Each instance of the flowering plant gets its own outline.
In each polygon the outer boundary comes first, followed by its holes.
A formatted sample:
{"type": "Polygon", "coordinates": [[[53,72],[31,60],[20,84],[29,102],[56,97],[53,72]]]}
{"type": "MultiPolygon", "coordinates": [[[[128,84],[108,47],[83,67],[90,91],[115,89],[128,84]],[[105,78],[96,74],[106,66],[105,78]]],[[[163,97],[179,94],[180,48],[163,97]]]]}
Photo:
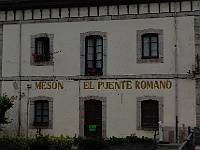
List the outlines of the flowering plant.
{"type": "Polygon", "coordinates": [[[34,52],[33,54],[32,52],[33,58],[34,56],[34,61],[49,61],[50,57],[46,55],[43,54],[39,55],[34,52]]]}
{"type": "Polygon", "coordinates": [[[93,73],[94,73],[98,70],[94,68],[90,68],[92,69],[88,69],[88,72],[93,73]]]}
{"type": "Polygon", "coordinates": [[[88,68],[87,71],[87,75],[92,75],[90,76],[98,75],[102,75],[103,74],[101,70],[101,69],[92,68],[88,68]]]}
{"type": "Polygon", "coordinates": [[[36,56],[37,56],[35,52],[33,53],[32,54],[34,58],[34,60],[36,60],[36,56]]]}

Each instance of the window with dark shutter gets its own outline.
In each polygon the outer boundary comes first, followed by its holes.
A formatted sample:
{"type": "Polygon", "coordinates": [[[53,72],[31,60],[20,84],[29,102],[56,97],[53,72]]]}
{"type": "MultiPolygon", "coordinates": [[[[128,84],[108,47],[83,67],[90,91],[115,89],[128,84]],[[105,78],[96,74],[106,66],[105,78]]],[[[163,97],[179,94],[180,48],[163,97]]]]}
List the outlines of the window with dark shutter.
{"type": "Polygon", "coordinates": [[[158,101],[154,100],[144,100],[146,101],[142,101],[141,104],[141,126],[145,128],[157,128],[158,126],[159,116],[158,111],[159,113],[158,106],[158,101]]]}
{"type": "Polygon", "coordinates": [[[100,36],[87,36],[85,42],[86,42],[85,46],[86,51],[85,64],[85,75],[91,76],[98,75],[102,75],[103,61],[103,38],[100,36]]]}

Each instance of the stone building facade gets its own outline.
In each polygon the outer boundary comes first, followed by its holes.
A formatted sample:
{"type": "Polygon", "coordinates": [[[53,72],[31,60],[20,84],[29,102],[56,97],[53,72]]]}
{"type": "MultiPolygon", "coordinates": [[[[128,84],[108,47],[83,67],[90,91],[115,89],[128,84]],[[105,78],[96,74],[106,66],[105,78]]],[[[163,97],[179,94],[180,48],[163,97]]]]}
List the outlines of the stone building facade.
{"type": "Polygon", "coordinates": [[[156,1],[142,1],[138,3],[134,1],[111,0],[103,1],[78,1],[68,2],[63,0],[59,1],[20,1],[0,1],[0,70],[1,80],[0,85],[1,93],[7,93],[14,101],[14,107],[6,115],[13,120],[1,134],[15,136],[34,136],[37,129],[41,129],[42,134],[59,135],[99,136],[106,137],[114,136],[123,137],[133,134],[153,138],[154,131],[158,129],[158,120],[164,124],[164,140],[172,142],[181,141],[187,132],[187,127],[200,127],[200,112],[199,103],[200,99],[199,68],[200,24],[200,1],[183,1],[176,2],[164,0],[156,1]]]}

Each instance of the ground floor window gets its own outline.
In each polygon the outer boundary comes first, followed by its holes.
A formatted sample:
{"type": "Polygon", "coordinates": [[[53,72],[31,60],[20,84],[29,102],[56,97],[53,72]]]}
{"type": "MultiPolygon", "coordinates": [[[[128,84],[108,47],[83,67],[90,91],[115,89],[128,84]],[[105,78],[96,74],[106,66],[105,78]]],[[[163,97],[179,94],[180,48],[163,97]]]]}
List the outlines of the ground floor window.
{"type": "Polygon", "coordinates": [[[158,114],[158,101],[156,100],[145,100],[141,102],[141,125],[144,129],[145,127],[149,128],[157,128],[158,126],[159,117],[158,114]]]}
{"type": "Polygon", "coordinates": [[[39,97],[31,97],[30,100],[29,117],[29,128],[31,129],[35,129],[39,128],[44,129],[52,129],[53,127],[53,98],[51,97],[41,96],[37,96],[39,97]]]}
{"type": "Polygon", "coordinates": [[[39,100],[35,101],[35,114],[34,125],[48,125],[49,123],[49,102],[45,100],[39,100]]]}
{"type": "Polygon", "coordinates": [[[155,128],[158,128],[158,123],[159,121],[163,122],[163,99],[162,97],[150,96],[147,96],[143,97],[138,97],[137,100],[137,129],[140,130],[155,130],[155,128]]]}

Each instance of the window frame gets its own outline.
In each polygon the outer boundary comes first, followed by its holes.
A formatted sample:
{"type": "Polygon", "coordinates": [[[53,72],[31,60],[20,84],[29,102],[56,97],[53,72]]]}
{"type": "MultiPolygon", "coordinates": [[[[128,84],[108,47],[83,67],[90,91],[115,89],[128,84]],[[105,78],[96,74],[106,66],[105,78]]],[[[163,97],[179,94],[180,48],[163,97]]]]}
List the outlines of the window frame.
{"type": "Polygon", "coordinates": [[[40,125],[45,126],[49,125],[49,102],[46,100],[36,100],[35,103],[35,108],[34,121],[34,125],[37,126],[42,126],[40,125]],[[38,105],[41,104],[41,115],[37,115],[38,105]],[[48,109],[45,109],[48,111],[48,115],[44,115],[45,108],[44,107],[45,104],[48,104],[48,109]],[[37,116],[41,117],[42,122],[41,120],[41,122],[36,121],[36,117],[39,117],[37,116]],[[48,118],[48,121],[46,122],[43,121],[45,116],[48,118]]]}
{"type": "Polygon", "coordinates": [[[158,51],[159,47],[159,43],[158,34],[156,33],[145,33],[147,34],[143,34],[142,37],[142,59],[146,59],[159,58],[159,49],[158,51]],[[145,51],[144,47],[145,43],[144,42],[144,38],[148,38],[149,39],[148,48],[149,46],[148,52],[149,50],[149,55],[148,56],[144,56],[144,51],[145,51]],[[152,42],[152,38],[155,37],[156,37],[157,41],[156,43],[155,41],[156,45],[156,51],[157,55],[156,56],[152,56],[152,43],[155,43],[153,42],[152,42]]]}
{"type": "MultiPolygon", "coordinates": [[[[158,128],[159,117],[159,113],[158,102],[157,100],[153,100],[149,99],[150,100],[143,100],[141,103],[141,127],[144,128],[158,128]],[[151,123],[148,121],[143,121],[147,119],[144,119],[148,117],[148,119],[153,120],[149,118],[151,118],[154,116],[152,115],[148,112],[148,116],[146,116],[146,112],[145,111],[149,108],[144,108],[148,105],[153,106],[151,105],[155,104],[157,108],[155,109],[157,109],[155,113],[154,111],[154,115],[156,115],[156,117],[157,121],[153,123],[151,123]]],[[[151,110],[151,114],[153,111],[154,110],[151,110]]],[[[153,107],[155,107],[154,105],[153,107]]]]}
{"type": "Polygon", "coordinates": [[[136,107],[137,113],[136,124],[137,130],[152,131],[156,130],[155,129],[155,127],[151,128],[153,127],[143,127],[142,124],[142,113],[141,109],[142,105],[141,107],[143,101],[154,100],[158,101],[158,120],[162,122],[163,122],[164,118],[163,120],[164,106],[163,97],[151,96],[146,96],[142,97],[137,97],[137,103],[136,107]]]}
{"type": "Polygon", "coordinates": [[[39,37],[35,39],[35,50],[34,61],[39,62],[46,61],[50,61],[50,53],[49,49],[50,39],[47,37],[39,37]],[[39,42],[41,42],[41,46],[39,51],[39,49],[39,42]],[[40,53],[40,54],[37,53],[41,52],[40,53]]]}
{"type": "Polygon", "coordinates": [[[164,42],[163,44],[164,40],[163,42],[164,34],[163,29],[159,29],[147,28],[149,29],[137,30],[136,35],[137,33],[137,39],[136,37],[137,42],[136,46],[137,52],[137,60],[136,60],[138,64],[145,63],[151,64],[156,63],[164,63],[164,52],[163,48],[164,42]],[[158,57],[143,57],[143,40],[142,36],[146,34],[157,34],[158,36],[158,50],[157,48],[158,57]]]}
{"type": "Polygon", "coordinates": [[[86,53],[85,62],[85,75],[88,76],[101,75],[103,74],[102,69],[103,71],[103,37],[99,35],[90,35],[85,38],[85,52],[86,50],[85,55],[86,53]],[[88,51],[89,47],[89,40],[92,40],[93,44],[93,57],[92,55],[93,59],[91,60],[89,60],[88,56],[89,50],[88,51]],[[101,56],[100,60],[97,59],[97,53],[98,55],[97,48],[97,41],[98,39],[101,40],[102,45],[100,45],[101,47],[101,56]],[[88,61],[93,61],[92,66],[94,67],[90,68],[89,68],[87,63],[88,61]],[[101,68],[97,68],[97,67],[96,63],[99,61],[101,62],[101,68]]]}
{"type": "Polygon", "coordinates": [[[33,66],[53,66],[53,44],[54,34],[42,33],[38,33],[40,34],[31,35],[31,39],[30,54],[30,65],[33,66]],[[36,52],[37,46],[36,40],[37,41],[39,39],[47,39],[47,37],[49,42],[48,45],[49,45],[48,48],[49,51],[48,56],[37,56],[36,52]],[[37,58],[38,57],[40,58],[37,58]]]}
{"type": "Polygon", "coordinates": [[[85,72],[86,68],[85,70],[86,50],[85,51],[86,38],[88,36],[101,36],[103,39],[103,63],[102,74],[100,75],[106,75],[107,73],[107,39],[108,41],[107,36],[107,32],[95,31],[87,31],[89,32],[80,33],[80,75],[82,76],[86,76],[87,79],[88,77],[85,72]]]}
{"type": "Polygon", "coordinates": [[[30,97],[30,102],[29,117],[29,129],[35,129],[39,128],[44,129],[53,129],[53,97],[41,96],[37,96],[35,97],[30,97]],[[49,121],[48,125],[43,124],[45,125],[43,125],[35,124],[35,102],[39,100],[40,101],[47,101],[49,104],[49,121]]]}

